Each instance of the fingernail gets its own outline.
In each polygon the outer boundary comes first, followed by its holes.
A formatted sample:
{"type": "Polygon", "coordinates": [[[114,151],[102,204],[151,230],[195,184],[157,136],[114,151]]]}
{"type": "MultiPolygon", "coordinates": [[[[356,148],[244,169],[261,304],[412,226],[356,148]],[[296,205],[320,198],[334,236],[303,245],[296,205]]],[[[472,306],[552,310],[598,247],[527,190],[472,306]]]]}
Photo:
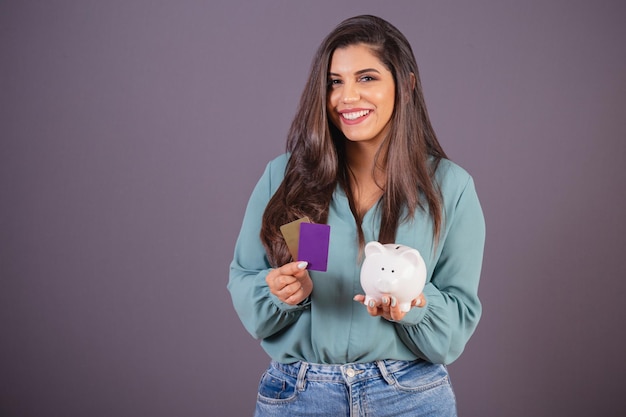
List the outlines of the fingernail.
{"type": "Polygon", "coordinates": [[[309,262],[304,261],[299,263],[298,262],[297,268],[300,269],[305,269],[307,267],[308,263],[309,262]]]}
{"type": "Polygon", "coordinates": [[[375,307],[375,300],[370,300],[368,305],[372,308],[375,307]]]}
{"type": "Polygon", "coordinates": [[[389,299],[387,297],[383,297],[382,299],[382,303],[384,304],[388,304],[389,303],[389,299]]]}
{"type": "Polygon", "coordinates": [[[391,306],[394,307],[396,306],[397,302],[396,298],[394,297],[392,297],[391,300],[391,306]]]}

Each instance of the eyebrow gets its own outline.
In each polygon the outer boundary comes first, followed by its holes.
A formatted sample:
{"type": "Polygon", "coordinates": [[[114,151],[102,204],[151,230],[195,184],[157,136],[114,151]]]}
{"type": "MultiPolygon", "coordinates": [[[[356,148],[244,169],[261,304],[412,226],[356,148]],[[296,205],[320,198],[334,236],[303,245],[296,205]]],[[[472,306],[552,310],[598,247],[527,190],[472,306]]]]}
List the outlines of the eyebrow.
{"type": "MultiPolygon", "coordinates": [[[[355,71],[355,75],[360,75],[364,73],[373,72],[380,74],[380,73],[381,72],[374,68],[365,68],[367,69],[362,69],[356,72],[355,71]]],[[[340,76],[340,74],[329,72],[328,75],[333,76],[340,76]]]]}

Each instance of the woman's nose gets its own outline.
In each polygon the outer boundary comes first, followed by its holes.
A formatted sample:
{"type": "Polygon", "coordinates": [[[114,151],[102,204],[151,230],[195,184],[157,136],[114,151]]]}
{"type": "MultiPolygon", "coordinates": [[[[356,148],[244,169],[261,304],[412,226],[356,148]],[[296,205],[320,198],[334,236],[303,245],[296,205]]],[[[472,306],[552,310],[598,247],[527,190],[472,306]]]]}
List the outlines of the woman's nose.
{"type": "Polygon", "coordinates": [[[358,91],[358,87],[353,83],[346,83],[343,90],[342,101],[345,103],[352,103],[357,101],[360,99],[360,95],[358,91]]]}

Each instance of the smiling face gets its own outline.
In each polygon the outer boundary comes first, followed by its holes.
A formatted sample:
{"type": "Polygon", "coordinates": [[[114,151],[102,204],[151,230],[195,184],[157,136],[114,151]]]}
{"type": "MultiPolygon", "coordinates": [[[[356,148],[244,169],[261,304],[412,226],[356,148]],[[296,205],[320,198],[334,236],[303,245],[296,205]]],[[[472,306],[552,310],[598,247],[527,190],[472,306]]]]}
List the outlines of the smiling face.
{"type": "Polygon", "coordinates": [[[329,89],[327,99],[328,114],[331,121],[345,136],[350,141],[371,143],[377,146],[383,141],[389,131],[391,118],[394,110],[395,96],[395,83],[392,74],[378,58],[372,52],[369,46],[362,44],[358,44],[336,49],[332,56],[329,71],[329,89]]]}

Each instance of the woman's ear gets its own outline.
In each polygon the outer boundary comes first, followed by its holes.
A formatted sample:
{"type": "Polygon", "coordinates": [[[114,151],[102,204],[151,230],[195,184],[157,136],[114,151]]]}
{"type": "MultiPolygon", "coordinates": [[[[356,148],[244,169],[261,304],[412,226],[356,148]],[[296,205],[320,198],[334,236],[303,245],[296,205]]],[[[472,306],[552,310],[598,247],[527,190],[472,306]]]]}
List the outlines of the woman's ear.
{"type": "Polygon", "coordinates": [[[416,79],[415,74],[411,72],[410,75],[410,87],[411,91],[415,89],[416,85],[416,79]]]}

